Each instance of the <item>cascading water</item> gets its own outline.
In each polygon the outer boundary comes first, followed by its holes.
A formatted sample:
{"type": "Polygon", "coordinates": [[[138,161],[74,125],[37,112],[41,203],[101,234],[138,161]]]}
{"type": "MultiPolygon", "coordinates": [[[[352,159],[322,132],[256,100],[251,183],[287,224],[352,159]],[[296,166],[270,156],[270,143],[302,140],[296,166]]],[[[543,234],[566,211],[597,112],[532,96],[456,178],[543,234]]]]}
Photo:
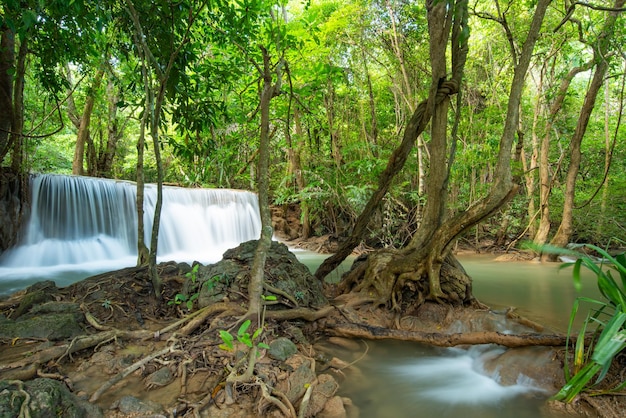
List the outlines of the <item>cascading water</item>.
{"type": "MultiPolygon", "coordinates": [[[[130,182],[71,176],[37,175],[31,178],[32,201],[30,217],[25,227],[20,244],[0,256],[0,294],[16,290],[36,281],[50,278],[56,281],[58,286],[63,286],[92,274],[135,265],[137,256],[136,185],[130,182]]],[[[211,263],[219,260],[224,251],[245,241],[258,238],[261,226],[256,195],[250,192],[218,189],[188,189],[165,186],[163,190],[163,203],[159,234],[158,261],[177,261],[211,263]]],[[[149,245],[157,194],[155,185],[146,185],[144,195],[145,242],[149,245]]]]}

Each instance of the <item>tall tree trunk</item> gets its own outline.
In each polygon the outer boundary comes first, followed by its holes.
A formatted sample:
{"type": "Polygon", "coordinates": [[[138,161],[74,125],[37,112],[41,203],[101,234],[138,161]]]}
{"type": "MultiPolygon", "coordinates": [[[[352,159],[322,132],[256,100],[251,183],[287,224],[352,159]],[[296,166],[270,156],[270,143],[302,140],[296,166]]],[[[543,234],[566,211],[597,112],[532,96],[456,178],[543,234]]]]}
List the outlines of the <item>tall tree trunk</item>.
{"type": "Polygon", "coordinates": [[[551,134],[556,118],[562,107],[570,85],[575,76],[580,73],[589,70],[592,66],[592,60],[585,64],[571,69],[566,76],[562,79],[558,90],[554,100],[550,107],[549,113],[541,142],[539,154],[540,209],[540,218],[539,225],[532,241],[538,245],[542,245],[546,243],[549,233],[551,224],[550,215],[549,197],[551,193],[552,185],[552,181],[550,173],[550,142],[551,134]]]}
{"type": "MultiPolygon", "coordinates": [[[[350,235],[340,246],[335,254],[324,260],[315,273],[316,277],[321,280],[338,266],[352,251],[360,242],[363,237],[369,222],[388,190],[394,178],[402,169],[418,137],[424,130],[430,121],[434,108],[448,97],[457,93],[460,85],[460,80],[453,79],[448,81],[444,79],[438,80],[431,88],[428,99],[419,103],[405,128],[401,143],[392,153],[385,169],[380,176],[377,190],[375,190],[362,212],[357,219],[350,235]]],[[[438,39],[430,42],[441,42],[446,40],[438,39]]],[[[439,5],[433,7],[443,7],[439,5]]]]}
{"type": "Polygon", "coordinates": [[[26,35],[21,41],[16,62],[15,75],[15,80],[13,88],[13,95],[12,116],[13,120],[11,132],[9,138],[9,142],[12,146],[12,163],[11,167],[14,172],[25,172],[27,168],[23,166],[24,155],[23,138],[24,120],[24,91],[26,68],[26,58],[28,51],[28,38],[26,35]]]}
{"type": "MultiPolygon", "coordinates": [[[[603,27],[594,48],[595,71],[591,83],[588,88],[570,144],[569,152],[570,156],[570,162],[567,174],[562,217],[560,225],[555,235],[551,241],[552,246],[565,247],[570,240],[573,230],[573,211],[574,207],[576,179],[578,175],[581,161],[581,144],[599,92],[602,86],[604,78],[609,66],[609,55],[610,41],[614,32],[616,22],[619,11],[609,11],[603,27]]],[[[626,0],[616,0],[613,6],[615,10],[622,8],[626,0]]],[[[555,260],[557,254],[551,254],[548,259],[555,260]]]]}
{"type": "MultiPolygon", "coordinates": [[[[304,134],[302,127],[302,124],[298,108],[296,108],[294,113],[296,140],[296,146],[294,150],[294,172],[296,181],[296,185],[299,192],[303,191],[306,185],[301,160],[302,162],[301,156],[304,144],[302,139],[304,134]]],[[[306,239],[310,237],[312,233],[310,219],[309,205],[307,200],[303,199],[300,203],[302,229],[301,236],[306,239]]]]}
{"type": "Polygon", "coordinates": [[[96,73],[95,77],[86,97],[84,106],[80,121],[80,125],[78,129],[77,137],[74,156],[72,164],[72,174],[77,175],[84,175],[84,170],[83,165],[85,150],[85,145],[87,142],[89,134],[90,124],[91,117],[95,101],[96,90],[99,88],[104,72],[103,68],[99,68],[96,73]]]}
{"type": "Polygon", "coordinates": [[[111,78],[109,77],[106,90],[108,106],[107,123],[107,132],[106,145],[100,151],[98,157],[98,172],[101,176],[110,178],[112,175],[112,170],[115,154],[117,149],[117,145],[123,134],[123,124],[117,119],[117,108],[118,96],[111,78]]]}
{"type": "MultiPolygon", "coordinates": [[[[371,78],[368,67],[367,58],[364,47],[362,47],[361,52],[363,63],[363,69],[365,74],[368,93],[368,99],[370,122],[371,127],[369,132],[365,129],[364,129],[366,137],[368,140],[368,148],[374,157],[378,155],[377,143],[378,141],[378,128],[376,110],[376,104],[375,104],[373,88],[371,78]]],[[[363,39],[361,44],[364,44],[363,39]]]]}
{"type": "Polygon", "coordinates": [[[540,114],[542,110],[544,82],[545,64],[541,69],[537,86],[537,94],[533,111],[533,118],[531,134],[532,136],[531,144],[530,161],[526,162],[525,153],[522,153],[522,162],[526,186],[526,195],[528,199],[527,210],[527,226],[528,236],[534,237],[536,233],[538,223],[536,214],[535,193],[537,182],[537,175],[540,143],[538,133],[538,123],[540,114]]]}
{"type": "Polygon", "coordinates": [[[261,221],[261,232],[250,273],[250,280],[248,286],[249,303],[246,316],[250,318],[259,317],[261,312],[261,298],[263,291],[265,261],[270,247],[273,231],[271,221],[271,213],[269,207],[269,163],[270,155],[269,132],[270,102],[279,89],[272,84],[272,76],[269,53],[264,47],[260,46],[263,56],[263,84],[260,96],[260,111],[261,117],[259,150],[257,187],[261,221]]]}
{"type": "Polygon", "coordinates": [[[137,230],[137,249],[138,255],[137,262],[137,266],[147,266],[149,259],[149,251],[145,241],[144,205],[145,187],[145,179],[143,166],[145,146],[145,133],[151,106],[153,101],[151,97],[152,93],[150,80],[148,73],[147,62],[143,60],[141,66],[142,77],[144,82],[144,92],[145,96],[144,105],[144,111],[140,123],[140,128],[137,146],[136,181],[137,194],[136,199],[136,209],[138,225],[137,230]]]}
{"type": "Polygon", "coordinates": [[[160,226],[160,218],[162,210],[163,200],[163,178],[164,178],[162,161],[160,151],[160,140],[159,133],[161,109],[165,98],[165,89],[167,81],[167,76],[162,76],[159,86],[159,91],[154,106],[154,112],[152,116],[151,129],[151,134],[153,141],[153,147],[157,169],[157,198],[154,211],[151,238],[149,260],[149,267],[150,275],[154,290],[157,299],[162,299],[162,281],[158,273],[157,267],[158,242],[160,226]]]}
{"type": "MultiPolygon", "coordinates": [[[[295,142],[292,137],[291,132],[291,114],[293,94],[293,88],[291,75],[289,71],[289,65],[285,63],[285,70],[290,88],[290,96],[288,105],[287,118],[285,126],[285,136],[287,144],[288,163],[287,178],[294,178],[296,189],[299,193],[303,191],[306,185],[304,180],[304,176],[301,163],[302,141],[303,133],[299,109],[297,106],[293,108],[293,116],[295,127],[295,142]]],[[[311,231],[309,216],[309,207],[306,199],[300,199],[301,221],[302,227],[301,236],[306,239],[310,237],[311,231]]]]}
{"type": "MultiPolygon", "coordinates": [[[[337,170],[341,167],[342,156],[339,141],[338,129],[335,125],[335,94],[333,82],[329,75],[327,82],[327,92],[325,96],[325,101],[328,125],[329,129],[330,144],[331,154],[337,170]]],[[[319,150],[319,144],[318,146],[318,152],[319,150]]]]}
{"type": "MultiPolygon", "coordinates": [[[[11,29],[4,23],[0,28],[0,127],[0,162],[1,164],[11,147],[10,138],[13,122],[13,72],[15,69],[15,35],[11,29]]],[[[24,42],[28,39],[25,37],[24,42]]]]}

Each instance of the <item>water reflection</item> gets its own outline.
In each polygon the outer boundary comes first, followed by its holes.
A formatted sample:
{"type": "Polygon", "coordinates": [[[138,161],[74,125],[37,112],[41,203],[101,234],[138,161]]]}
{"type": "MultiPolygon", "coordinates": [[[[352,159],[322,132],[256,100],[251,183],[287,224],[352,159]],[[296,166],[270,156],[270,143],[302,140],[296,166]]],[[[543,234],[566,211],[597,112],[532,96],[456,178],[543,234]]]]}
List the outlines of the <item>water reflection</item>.
{"type": "MultiPolygon", "coordinates": [[[[510,261],[502,262],[494,261],[494,256],[461,256],[460,261],[473,280],[473,294],[482,302],[495,309],[502,308],[515,307],[520,314],[526,317],[555,330],[563,332],[567,330],[570,312],[576,298],[580,296],[595,298],[602,298],[597,288],[595,278],[591,273],[583,269],[581,273],[583,287],[580,293],[576,292],[574,288],[571,268],[559,269],[561,263],[545,263],[521,261],[510,261]]],[[[576,322],[578,326],[585,319],[581,316],[576,322]]]]}

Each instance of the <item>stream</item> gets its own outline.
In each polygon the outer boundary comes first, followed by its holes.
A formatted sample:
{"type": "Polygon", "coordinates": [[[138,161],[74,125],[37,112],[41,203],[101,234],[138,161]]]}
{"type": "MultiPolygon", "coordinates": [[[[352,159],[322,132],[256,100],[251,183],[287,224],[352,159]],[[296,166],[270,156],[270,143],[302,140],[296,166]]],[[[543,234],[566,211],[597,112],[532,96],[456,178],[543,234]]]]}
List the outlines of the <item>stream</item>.
{"type": "MultiPolygon", "coordinates": [[[[340,395],[350,397],[360,412],[359,418],[398,417],[529,418],[551,418],[562,417],[543,408],[545,401],[551,394],[538,390],[533,380],[521,374],[514,385],[500,385],[500,374],[485,371],[484,366],[489,359],[502,353],[506,350],[496,345],[474,346],[470,348],[438,348],[416,343],[385,341],[362,341],[364,356],[356,361],[357,373],[346,372],[346,380],[341,384],[340,395]]],[[[574,289],[571,269],[559,269],[559,263],[544,264],[536,262],[494,261],[494,256],[459,256],[466,270],[473,278],[475,297],[495,310],[515,307],[518,313],[555,331],[566,332],[572,306],[577,296],[599,297],[593,275],[583,273],[583,288],[579,295],[574,289]]],[[[349,355],[340,349],[333,349],[338,357],[349,355]]],[[[580,324],[582,317],[575,323],[580,324]]]]}

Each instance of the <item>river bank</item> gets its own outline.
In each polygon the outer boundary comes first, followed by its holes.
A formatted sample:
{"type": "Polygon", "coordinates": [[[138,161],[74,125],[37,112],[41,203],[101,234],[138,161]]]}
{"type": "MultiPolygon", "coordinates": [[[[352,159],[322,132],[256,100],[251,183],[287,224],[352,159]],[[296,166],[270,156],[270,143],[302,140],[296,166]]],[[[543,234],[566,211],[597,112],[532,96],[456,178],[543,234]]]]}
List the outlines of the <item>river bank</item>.
{"type": "MultiPolygon", "coordinates": [[[[351,321],[384,327],[392,326],[397,319],[383,310],[362,307],[335,300],[327,308],[299,306],[296,291],[292,291],[294,301],[275,293],[290,310],[299,312],[300,318],[275,317],[269,309],[262,334],[264,342],[272,346],[276,340],[288,339],[291,353],[286,359],[262,349],[253,379],[235,387],[235,394],[228,394],[225,383],[230,372],[248,352],[244,343],[229,351],[219,347],[223,342],[218,331],[225,330],[237,336],[245,288],[229,283],[227,291],[212,303],[220,309],[193,306],[192,313],[185,309],[185,304],[167,303],[176,299],[176,295],[188,292],[190,265],[168,263],[160,266],[165,285],[163,303],[154,300],[143,270],[131,268],[92,277],[63,289],[48,288],[22,291],[0,305],[5,319],[12,319],[17,311],[27,318],[33,312],[41,317],[41,306],[51,303],[64,306],[76,320],[77,329],[65,324],[60,328],[71,331],[68,335],[4,336],[0,370],[7,392],[21,401],[12,405],[34,406],[20,395],[29,391],[29,381],[53,378],[74,395],[76,404],[95,405],[106,417],[155,416],[247,416],[259,414],[269,416],[298,416],[302,410],[305,416],[334,417],[351,417],[366,416],[340,389],[347,379],[364,375],[358,364],[367,354],[362,345],[345,338],[329,337],[326,330],[349,317],[351,321]],[[186,319],[203,309],[216,309],[189,333],[186,319]],[[91,346],[77,349],[84,338],[91,338],[91,346]],[[270,391],[258,381],[258,376],[272,383],[270,391]],[[324,309],[327,313],[302,318],[324,309]],[[38,301],[32,294],[43,294],[44,298],[38,301]],[[30,302],[24,302],[30,294],[30,302]]],[[[457,319],[469,324],[486,323],[482,318],[492,312],[483,310],[437,310],[427,309],[414,319],[404,318],[400,328],[442,333],[442,324],[456,324],[457,319]]],[[[583,398],[571,405],[547,404],[549,416],[588,416],[611,417],[624,406],[620,397],[583,398]]],[[[536,368],[535,379],[550,377],[544,384],[553,391],[561,382],[562,350],[547,349],[551,361],[536,368]]],[[[509,366],[520,361],[504,358],[509,366]]],[[[524,327],[516,329],[520,332],[536,331],[524,327]]],[[[519,323],[512,321],[507,327],[520,327],[519,323]]],[[[267,275],[277,277],[281,275],[270,270],[267,275]]],[[[532,374],[525,365],[524,374],[532,374]]],[[[93,410],[85,416],[95,416],[93,410]]]]}

